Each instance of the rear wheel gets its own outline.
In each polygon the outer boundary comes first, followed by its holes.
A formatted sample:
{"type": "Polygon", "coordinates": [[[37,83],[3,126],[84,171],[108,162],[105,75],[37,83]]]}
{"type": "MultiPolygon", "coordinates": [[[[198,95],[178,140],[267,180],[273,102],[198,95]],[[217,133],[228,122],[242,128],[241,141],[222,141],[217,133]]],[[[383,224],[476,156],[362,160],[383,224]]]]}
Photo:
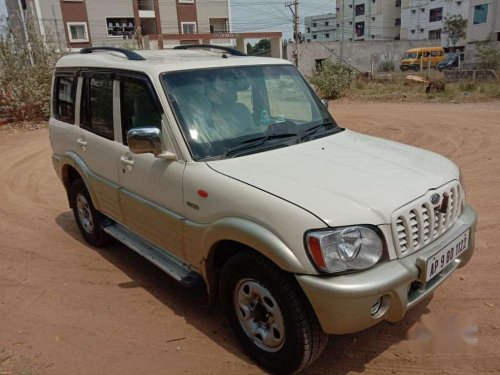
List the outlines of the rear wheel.
{"type": "Polygon", "coordinates": [[[292,276],[282,271],[275,265],[260,255],[250,252],[241,252],[230,259],[223,268],[220,281],[220,293],[223,307],[230,326],[237,339],[247,354],[261,366],[272,373],[283,374],[295,373],[310,365],[324,350],[328,337],[323,331],[309,303],[292,276]]]}
{"type": "Polygon", "coordinates": [[[104,232],[103,227],[105,216],[95,209],[88,191],[82,179],[79,179],[74,181],[70,189],[70,197],[74,215],[78,226],[83,237],[90,245],[98,247],[105,245],[109,239],[108,235],[104,232]]]}

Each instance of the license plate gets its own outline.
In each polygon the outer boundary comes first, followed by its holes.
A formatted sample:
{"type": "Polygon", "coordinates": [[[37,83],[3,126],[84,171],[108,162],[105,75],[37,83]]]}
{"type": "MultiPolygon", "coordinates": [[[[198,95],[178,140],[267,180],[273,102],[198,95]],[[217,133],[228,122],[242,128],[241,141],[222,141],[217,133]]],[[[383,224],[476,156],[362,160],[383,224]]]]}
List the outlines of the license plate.
{"type": "Polygon", "coordinates": [[[426,281],[430,280],[441,272],[448,265],[461,254],[468,249],[469,237],[470,233],[470,229],[464,233],[437,253],[430,257],[427,261],[427,270],[426,281]]]}

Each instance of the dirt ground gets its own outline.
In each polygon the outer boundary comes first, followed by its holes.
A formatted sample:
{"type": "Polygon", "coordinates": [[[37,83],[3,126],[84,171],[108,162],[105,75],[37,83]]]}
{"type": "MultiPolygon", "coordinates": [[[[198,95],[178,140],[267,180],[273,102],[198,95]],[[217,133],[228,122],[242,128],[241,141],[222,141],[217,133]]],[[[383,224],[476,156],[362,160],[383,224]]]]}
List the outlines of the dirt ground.
{"type": "MultiPolygon", "coordinates": [[[[47,128],[14,134],[0,134],[0,374],[133,374],[228,373],[253,374],[261,372],[239,349],[228,331],[219,308],[209,307],[203,290],[185,290],[156,268],[122,245],[114,244],[105,249],[94,249],[82,242],[61,185],[52,169],[47,128]]],[[[330,106],[338,122],[345,127],[436,151],[454,160],[465,174],[467,200],[479,213],[476,253],[468,265],[457,272],[435,292],[434,298],[415,308],[398,324],[383,323],[361,333],[331,338],[324,355],[305,373],[312,374],[342,374],[363,372],[377,374],[403,373],[442,374],[500,373],[500,246],[493,235],[500,233],[500,102],[481,104],[378,104],[335,102],[330,106]],[[407,331],[418,324],[420,317],[452,317],[458,313],[475,320],[479,329],[477,346],[468,352],[453,351],[422,355],[419,351],[408,349],[406,338],[407,331]]]]}

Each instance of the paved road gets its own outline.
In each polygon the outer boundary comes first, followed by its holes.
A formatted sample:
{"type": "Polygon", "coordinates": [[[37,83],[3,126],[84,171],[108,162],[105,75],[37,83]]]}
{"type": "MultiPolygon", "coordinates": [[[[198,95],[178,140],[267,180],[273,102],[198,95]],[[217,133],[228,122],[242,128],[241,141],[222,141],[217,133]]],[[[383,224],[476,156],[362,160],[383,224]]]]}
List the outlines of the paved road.
{"type": "MultiPolygon", "coordinates": [[[[14,134],[0,134],[0,374],[126,374],[231,373],[249,374],[261,372],[240,351],[231,337],[218,308],[208,307],[204,291],[186,291],[153,266],[122,245],[114,244],[106,249],[93,249],[83,243],[66,202],[64,191],[52,170],[47,129],[14,134]]],[[[480,217],[476,254],[469,265],[455,274],[435,294],[434,298],[411,311],[402,322],[395,325],[383,323],[362,333],[331,338],[325,354],[306,372],[310,374],[380,373],[473,373],[500,372],[500,240],[496,237],[500,230],[500,102],[476,105],[335,103],[331,105],[335,117],[344,127],[430,149],[450,157],[462,168],[465,176],[468,201],[478,210],[480,217]],[[427,318],[450,317],[457,313],[475,320],[480,330],[478,347],[469,353],[452,352],[423,355],[405,340],[408,330],[417,328],[421,315],[427,318]]]]}

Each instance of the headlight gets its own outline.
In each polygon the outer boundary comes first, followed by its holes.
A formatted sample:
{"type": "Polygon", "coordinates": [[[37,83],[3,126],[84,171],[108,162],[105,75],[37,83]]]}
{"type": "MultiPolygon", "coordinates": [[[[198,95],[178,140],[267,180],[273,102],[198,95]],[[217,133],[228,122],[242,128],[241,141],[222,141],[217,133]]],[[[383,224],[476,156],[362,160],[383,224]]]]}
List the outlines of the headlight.
{"type": "Polygon", "coordinates": [[[368,227],[358,226],[349,227],[327,230],[310,231],[306,235],[306,244],[310,255],[317,267],[324,272],[333,273],[354,270],[361,270],[369,268],[376,264],[381,259],[383,252],[383,243],[381,238],[378,233],[368,227]]]}

